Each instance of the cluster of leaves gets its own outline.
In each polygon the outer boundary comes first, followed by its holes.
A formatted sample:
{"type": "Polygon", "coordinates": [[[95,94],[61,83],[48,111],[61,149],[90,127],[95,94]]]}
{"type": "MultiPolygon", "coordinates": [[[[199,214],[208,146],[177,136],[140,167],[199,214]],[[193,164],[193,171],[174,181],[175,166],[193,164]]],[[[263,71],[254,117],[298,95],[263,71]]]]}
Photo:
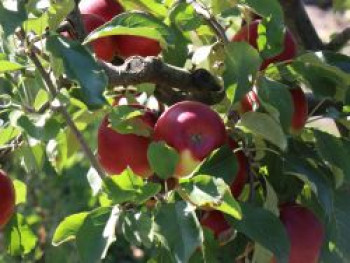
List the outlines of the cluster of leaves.
{"type": "MultiPolygon", "coordinates": [[[[2,249],[9,253],[0,258],[11,263],[17,255],[31,262],[45,257],[52,262],[76,262],[79,255],[82,262],[98,262],[103,258],[106,262],[130,257],[129,247],[125,245],[122,252],[116,252],[118,244],[126,243],[143,249],[145,254],[142,260],[150,262],[221,262],[244,254],[248,244],[254,244],[253,259],[260,263],[274,254],[280,262],[288,262],[289,242],[283,226],[278,217],[278,204],[295,199],[314,211],[322,220],[327,232],[321,260],[325,262],[344,262],[350,258],[349,229],[346,225],[350,218],[349,193],[350,166],[347,162],[350,156],[350,143],[348,139],[350,102],[350,58],[344,55],[323,51],[302,54],[289,64],[281,63],[259,72],[262,59],[278,53],[282,49],[283,17],[281,8],[277,0],[202,1],[216,20],[231,29],[237,29],[246,10],[253,10],[263,18],[264,32],[259,39],[259,52],[245,43],[218,44],[216,34],[193,6],[185,1],[164,0],[120,0],[126,11],[89,35],[85,42],[107,35],[130,34],[156,39],[161,43],[164,62],[183,68],[205,68],[218,77],[226,91],[226,99],[214,108],[223,116],[228,116],[231,109],[255,85],[259,87],[259,98],[263,105],[258,112],[245,113],[235,127],[227,118],[226,125],[241,142],[250,160],[250,168],[255,180],[248,184],[237,201],[231,194],[228,185],[236,176],[238,163],[231,151],[225,147],[218,149],[198,167],[191,178],[181,179],[174,189],[167,187],[178,157],[174,150],[161,143],[153,143],[149,150],[150,163],[159,180],[143,180],[128,169],[120,175],[101,179],[85,158],[74,134],[56,108],[63,106],[67,109],[78,129],[89,143],[90,149],[96,149],[96,127],[108,109],[104,93],[108,85],[106,76],[87,47],[77,41],[67,41],[55,32],[73,8],[73,0],[49,1],[47,7],[40,7],[37,0],[16,2],[17,6],[11,9],[5,3],[0,3],[1,40],[0,53],[0,151],[13,150],[10,156],[0,160],[3,168],[16,178],[18,211],[4,231],[5,245],[2,249]],[[288,127],[294,110],[288,87],[295,83],[302,84],[321,102],[327,99],[346,105],[341,109],[329,108],[322,117],[342,128],[342,134],[328,126],[307,126],[299,136],[288,135],[288,127]],[[199,217],[203,209],[222,210],[235,231],[224,246],[220,246],[210,231],[201,227],[199,217]],[[28,55],[34,48],[40,50],[40,61],[55,82],[69,79],[69,88],[59,86],[59,94],[52,94],[41,74],[28,55]],[[28,36],[29,43],[20,40],[17,31],[20,26],[28,36]],[[68,241],[74,241],[78,254],[74,252],[68,241]]],[[[144,84],[135,89],[145,89],[144,84]]],[[[125,115],[134,114],[126,110],[125,115]]]]}

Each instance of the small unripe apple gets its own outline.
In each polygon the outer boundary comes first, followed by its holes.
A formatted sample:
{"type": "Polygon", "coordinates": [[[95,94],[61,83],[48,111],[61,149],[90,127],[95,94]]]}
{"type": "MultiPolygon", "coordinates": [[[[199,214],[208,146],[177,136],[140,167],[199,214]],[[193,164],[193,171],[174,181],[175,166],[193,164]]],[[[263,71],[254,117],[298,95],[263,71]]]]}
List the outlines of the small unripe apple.
{"type": "MultiPolygon", "coordinates": [[[[242,150],[234,152],[238,162],[238,170],[236,176],[234,180],[231,184],[230,187],[232,195],[236,198],[238,198],[241,193],[246,182],[248,177],[248,162],[247,158],[242,150]]],[[[229,145],[232,150],[237,150],[238,146],[237,142],[230,138],[229,139],[229,145]]]]}
{"type": "MultiPolygon", "coordinates": [[[[107,61],[111,61],[113,59],[115,52],[115,45],[114,41],[112,37],[103,37],[95,40],[91,42],[92,47],[94,52],[95,53],[97,58],[107,61]]],[[[81,16],[86,32],[89,33],[105,23],[106,21],[100,17],[95,15],[89,14],[82,14],[81,16]]]]}
{"type": "MultiPolygon", "coordinates": [[[[297,55],[297,45],[295,40],[292,34],[287,27],[285,34],[283,48],[282,52],[275,56],[265,59],[261,65],[260,70],[265,69],[269,64],[279,62],[291,60],[297,55]]],[[[236,33],[232,39],[232,41],[239,42],[247,42],[256,49],[258,49],[258,42],[257,44],[258,36],[258,27],[261,21],[257,20],[253,21],[249,24],[242,26],[240,30],[236,33]]]]}
{"type": "MultiPolygon", "coordinates": [[[[280,207],[280,218],[286,229],[290,242],[291,247],[290,250],[289,263],[315,263],[319,262],[320,251],[324,240],[324,227],[315,215],[309,209],[296,204],[286,204],[280,207]]],[[[276,263],[276,258],[272,258],[272,263],[276,263]]]]}
{"type": "Polygon", "coordinates": [[[79,3],[79,8],[81,13],[84,14],[91,14],[96,15],[102,18],[106,21],[110,20],[115,16],[123,12],[123,8],[117,0],[81,0],[79,3]]]}
{"type": "MultiPolygon", "coordinates": [[[[119,174],[129,166],[137,175],[144,177],[150,176],[153,172],[148,164],[147,153],[148,148],[152,138],[134,134],[121,134],[109,126],[108,116],[105,116],[98,130],[98,159],[103,168],[110,174],[113,175],[119,174]]],[[[145,126],[153,129],[156,119],[154,113],[140,105],[131,105],[133,108],[145,110],[142,116],[134,117],[138,120],[142,121],[145,126]]]]}
{"type": "Polygon", "coordinates": [[[227,138],[225,127],[221,117],[213,110],[208,106],[200,102],[188,101],[184,101],[175,104],[162,113],[155,126],[154,133],[154,140],[159,141],[164,141],[170,146],[174,148],[179,154],[180,159],[176,167],[175,177],[189,176],[196,166],[214,150],[224,144],[227,138]]]}
{"type": "Polygon", "coordinates": [[[140,56],[144,57],[149,56],[158,56],[161,51],[161,47],[158,41],[144,37],[128,35],[117,35],[119,36],[115,36],[115,42],[117,46],[117,51],[116,51],[119,56],[123,58],[127,58],[131,56],[140,56]]]}
{"type": "Polygon", "coordinates": [[[12,181],[7,175],[4,171],[0,170],[0,229],[2,229],[8,222],[13,214],[15,210],[15,189],[12,181]]]}

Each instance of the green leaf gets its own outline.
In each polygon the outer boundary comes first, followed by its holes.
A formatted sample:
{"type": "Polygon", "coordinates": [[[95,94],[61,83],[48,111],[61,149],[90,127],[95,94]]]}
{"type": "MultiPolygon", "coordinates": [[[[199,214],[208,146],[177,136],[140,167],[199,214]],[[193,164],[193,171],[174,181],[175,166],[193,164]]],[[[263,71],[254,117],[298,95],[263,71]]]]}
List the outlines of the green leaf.
{"type": "Polygon", "coordinates": [[[237,231],[241,232],[264,247],[273,252],[276,257],[278,262],[283,263],[287,263],[289,256],[290,245],[286,230],[281,221],[273,213],[269,211],[259,207],[255,207],[246,203],[241,203],[243,218],[242,220],[235,220],[232,218],[226,218],[233,226],[237,231]]]}
{"type": "Polygon", "coordinates": [[[147,154],[148,160],[152,170],[162,179],[167,179],[174,175],[176,166],[179,160],[179,156],[176,150],[170,147],[163,142],[153,142],[149,145],[147,154]]]}
{"type": "Polygon", "coordinates": [[[89,263],[99,263],[104,258],[109,247],[111,243],[115,241],[115,229],[119,219],[120,212],[118,209],[111,212],[111,207],[102,207],[93,211],[87,215],[83,223],[79,229],[76,235],[76,243],[82,262],[89,263]]]}
{"type": "Polygon", "coordinates": [[[38,35],[42,35],[46,32],[45,31],[49,25],[48,22],[49,17],[47,12],[44,13],[40,15],[42,16],[27,19],[23,24],[23,29],[24,29],[26,33],[31,32],[33,32],[38,35]]]}
{"type": "Polygon", "coordinates": [[[252,47],[248,44],[243,42],[230,42],[225,48],[226,57],[224,62],[225,64],[225,70],[223,75],[224,81],[224,86],[228,93],[228,96],[232,102],[237,102],[251,89],[252,85],[261,63],[261,59],[257,51],[252,47]]]}
{"type": "Polygon", "coordinates": [[[201,175],[199,174],[209,175],[218,178],[222,178],[226,184],[230,185],[234,180],[238,171],[238,164],[237,159],[235,155],[228,145],[224,145],[217,150],[210,154],[205,160],[197,169],[194,175],[201,175]]]}
{"type": "Polygon", "coordinates": [[[74,214],[67,217],[62,221],[60,223],[57,227],[54,234],[53,238],[52,243],[54,246],[58,246],[68,241],[73,240],[75,239],[78,232],[85,220],[89,213],[87,212],[81,212],[83,213],[74,214]]]}
{"type": "Polygon", "coordinates": [[[140,109],[127,105],[120,105],[113,108],[109,115],[110,127],[119,133],[124,134],[133,134],[146,137],[151,136],[152,128],[143,121],[140,117],[144,114],[144,110],[140,109]]]}
{"type": "Polygon", "coordinates": [[[137,11],[130,12],[125,12],[120,14],[115,17],[110,21],[90,33],[85,40],[85,44],[98,38],[113,35],[131,35],[144,37],[156,40],[158,40],[163,47],[166,47],[168,43],[172,43],[172,33],[169,27],[160,20],[156,18],[149,14],[143,12],[137,11]]]}
{"type": "Polygon", "coordinates": [[[180,181],[180,188],[179,192],[184,199],[189,201],[193,204],[198,207],[209,207],[223,212],[232,216],[237,219],[241,219],[242,215],[240,207],[238,203],[234,198],[231,193],[229,186],[220,178],[215,178],[208,175],[198,175],[189,179],[184,179],[180,181]]]}
{"type": "Polygon", "coordinates": [[[268,18],[270,18],[276,21],[276,23],[283,23],[283,11],[281,7],[281,6],[277,0],[266,0],[262,2],[263,1],[249,0],[239,0],[238,2],[241,4],[245,4],[251,8],[257,13],[263,17],[268,18]]]}
{"type": "Polygon", "coordinates": [[[0,60],[0,74],[6,72],[14,71],[19,70],[24,68],[25,67],[17,63],[8,61],[6,60],[0,60]]]}
{"type": "Polygon", "coordinates": [[[42,89],[40,89],[37,94],[35,98],[34,105],[33,105],[35,110],[39,110],[43,105],[49,101],[49,96],[48,92],[42,89]]]}
{"type": "MultiPolygon", "coordinates": [[[[350,196],[347,189],[341,189],[335,193],[335,199],[334,208],[335,206],[334,215],[334,220],[330,222],[330,226],[328,239],[324,247],[323,251],[323,257],[332,255],[337,257],[340,259],[339,262],[346,262],[350,257],[350,243],[348,242],[348,238],[350,234],[350,229],[348,224],[350,219],[350,205],[349,200],[350,196]]],[[[331,261],[324,261],[325,263],[331,261]]]]}
{"type": "Polygon", "coordinates": [[[7,252],[12,256],[16,256],[25,255],[31,252],[35,247],[37,242],[37,238],[30,228],[26,221],[24,215],[17,213],[13,215],[10,221],[6,226],[4,231],[5,244],[7,252]]]}
{"type": "Polygon", "coordinates": [[[197,218],[193,207],[184,201],[180,201],[175,203],[163,204],[158,209],[155,219],[155,235],[164,247],[172,254],[175,259],[175,262],[180,263],[187,262],[195,251],[203,242],[203,234],[201,230],[200,224],[197,218]]]}
{"type": "Polygon", "coordinates": [[[180,2],[170,11],[169,16],[170,21],[182,32],[191,31],[195,30],[203,24],[203,21],[200,16],[198,16],[194,9],[192,5],[187,3],[181,2],[180,2]]]}
{"type": "Polygon", "coordinates": [[[7,126],[9,127],[0,127],[0,146],[3,146],[10,142],[11,140],[17,138],[15,137],[19,136],[20,132],[18,128],[11,126],[7,126]]]}
{"type": "Polygon", "coordinates": [[[161,186],[159,184],[150,182],[145,183],[141,177],[134,174],[131,169],[128,168],[119,175],[110,176],[105,178],[104,181],[106,190],[109,197],[115,203],[132,202],[139,203],[143,203],[153,196],[157,194],[161,190],[161,186]]]}
{"type": "Polygon", "coordinates": [[[340,101],[344,101],[345,99],[346,92],[350,85],[350,75],[337,66],[328,63],[327,58],[322,52],[318,52],[314,53],[307,53],[303,55],[298,57],[291,65],[292,69],[298,73],[309,83],[310,87],[315,95],[326,97],[334,98],[340,101]]]}
{"type": "Polygon", "coordinates": [[[121,219],[121,223],[122,231],[126,239],[132,244],[136,246],[144,246],[147,248],[151,248],[154,243],[154,226],[153,219],[148,212],[140,211],[135,213],[134,211],[126,211],[121,219]]]}
{"type": "Polygon", "coordinates": [[[16,202],[16,207],[19,204],[26,203],[27,189],[27,187],[25,183],[17,179],[16,178],[13,182],[15,190],[16,202]]]}
{"type": "Polygon", "coordinates": [[[27,116],[23,115],[18,119],[17,123],[30,137],[35,138],[39,140],[47,141],[51,139],[56,137],[58,133],[61,128],[61,124],[55,119],[49,118],[51,119],[44,120],[46,119],[40,118],[34,125],[33,122],[27,116]]]}
{"type": "Polygon", "coordinates": [[[163,5],[165,4],[160,3],[155,0],[118,0],[123,6],[126,10],[141,10],[152,14],[158,17],[162,18],[166,17],[168,9],[163,5]]]}
{"type": "MultiPolygon", "coordinates": [[[[277,118],[281,124],[285,132],[288,132],[290,130],[292,117],[294,111],[294,107],[292,97],[290,92],[287,86],[281,83],[265,78],[260,78],[259,80],[258,89],[259,101],[264,107],[266,103],[272,106],[277,112],[277,118]]],[[[264,108],[269,112],[272,113],[268,106],[264,108]]]]}
{"type": "Polygon", "coordinates": [[[286,150],[287,146],[287,140],[280,125],[277,121],[267,114],[258,112],[247,112],[242,115],[241,121],[239,125],[251,132],[251,133],[268,141],[272,143],[278,147],[282,150],[286,150]]]}
{"type": "Polygon", "coordinates": [[[50,2],[50,6],[47,12],[48,14],[48,23],[51,31],[52,30],[53,31],[57,29],[61,23],[74,8],[75,2],[70,0],[59,0],[61,1],[50,2]]]}
{"type": "Polygon", "coordinates": [[[333,191],[331,183],[325,175],[320,168],[314,166],[309,163],[306,158],[299,158],[291,155],[287,155],[286,169],[285,174],[291,174],[295,175],[299,178],[310,183],[312,191],[315,193],[318,198],[319,203],[321,204],[328,217],[332,216],[333,210],[333,191]]]}
{"type": "Polygon", "coordinates": [[[26,20],[27,16],[26,10],[25,7],[25,1],[16,1],[16,7],[17,11],[14,11],[6,9],[3,5],[2,0],[0,3],[0,24],[5,34],[5,36],[8,36],[13,33],[17,27],[21,26],[24,21],[26,20]]]}
{"type": "Polygon", "coordinates": [[[322,56],[323,61],[330,65],[334,66],[343,71],[343,72],[350,73],[350,57],[340,53],[337,53],[329,51],[322,51],[322,53],[321,52],[317,52],[316,54],[322,54],[322,56]]]}
{"type": "Polygon", "coordinates": [[[55,57],[63,60],[65,72],[69,78],[76,80],[80,85],[83,98],[85,103],[92,108],[100,107],[106,102],[103,96],[103,92],[107,86],[107,78],[104,72],[92,57],[91,53],[78,42],[67,41],[57,35],[48,37],[46,47],[55,57]]]}
{"type": "Polygon", "coordinates": [[[165,49],[163,49],[162,54],[164,61],[164,62],[180,67],[184,67],[185,64],[188,57],[189,50],[188,49],[188,44],[190,43],[186,37],[184,35],[182,31],[172,24],[170,25],[172,32],[173,36],[172,45],[170,45],[165,49]]]}
{"type": "Polygon", "coordinates": [[[350,164],[349,160],[350,156],[350,152],[349,148],[350,144],[346,139],[343,140],[327,133],[322,132],[314,129],[314,133],[316,140],[316,146],[318,151],[320,155],[325,161],[331,165],[333,165],[341,170],[345,176],[345,178],[348,182],[350,179],[350,164]]]}

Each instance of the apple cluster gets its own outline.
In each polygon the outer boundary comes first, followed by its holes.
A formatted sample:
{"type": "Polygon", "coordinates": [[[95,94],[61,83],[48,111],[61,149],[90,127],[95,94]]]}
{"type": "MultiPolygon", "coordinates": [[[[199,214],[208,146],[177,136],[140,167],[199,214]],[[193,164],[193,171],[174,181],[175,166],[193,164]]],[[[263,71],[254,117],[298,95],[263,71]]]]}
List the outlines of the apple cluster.
{"type": "Polygon", "coordinates": [[[7,175],[4,171],[0,170],[0,230],[6,225],[11,218],[15,210],[15,189],[12,181],[7,175]]]}
{"type": "MultiPolygon", "coordinates": [[[[112,61],[115,56],[125,59],[131,56],[156,56],[161,52],[161,48],[159,42],[155,40],[143,37],[130,35],[118,35],[116,36],[111,36],[99,38],[95,40],[91,43],[94,52],[97,58],[108,62],[112,61]]],[[[81,17],[86,33],[89,33],[101,26],[123,12],[124,10],[120,3],[115,0],[82,0],[79,4],[79,8],[82,15],[81,17]]],[[[63,35],[70,38],[74,38],[74,34],[64,32],[63,35]]]]}
{"type": "MultiPolygon", "coordinates": [[[[293,104],[292,119],[289,128],[290,134],[298,134],[304,128],[308,115],[308,106],[306,97],[301,87],[299,86],[289,89],[293,104]]],[[[264,59],[260,67],[260,71],[266,69],[270,64],[280,62],[288,63],[296,57],[297,53],[297,44],[290,30],[287,27],[284,33],[284,39],[282,51],[277,55],[264,59]]],[[[233,37],[231,41],[236,42],[246,42],[253,47],[258,50],[258,41],[259,35],[258,30],[260,23],[262,23],[259,16],[255,15],[252,22],[244,24],[238,32],[233,37]]],[[[241,100],[238,107],[239,115],[250,111],[254,111],[258,109],[260,105],[258,94],[258,87],[254,87],[251,91],[246,94],[241,100]]]]}
{"type": "MultiPolygon", "coordinates": [[[[153,132],[148,137],[135,134],[123,134],[112,128],[107,114],[98,128],[98,160],[109,175],[118,175],[129,166],[138,175],[144,178],[149,178],[154,175],[147,157],[148,148],[151,142],[162,141],[177,151],[179,158],[172,178],[182,178],[190,175],[198,165],[216,149],[227,143],[238,161],[238,170],[234,180],[230,185],[231,193],[235,198],[239,198],[247,181],[249,170],[249,161],[245,154],[236,141],[228,135],[223,121],[219,115],[208,106],[199,102],[189,101],[182,101],[169,107],[158,117],[156,113],[145,106],[131,103],[130,107],[141,110],[143,114],[133,118],[153,132]]],[[[291,244],[289,263],[302,263],[317,262],[320,252],[324,237],[324,229],[318,218],[307,208],[295,203],[280,204],[280,220],[284,225],[291,244]]],[[[233,229],[221,211],[211,210],[203,213],[200,219],[201,226],[209,229],[219,241],[224,240],[232,234],[233,229]]],[[[289,90],[293,103],[293,111],[289,131],[293,134],[299,133],[303,128],[307,119],[307,101],[303,91],[299,86],[289,90]]],[[[116,44],[116,53],[123,57],[134,55],[156,55],[161,51],[155,44],[144,53],[140,50],[132,51],[127,49],[147,46],[144,38],[127,36],[118,36],[113,38],[116,44]],[[124,39],[129,39],[129,43],[124,39]]],[[[265,70],[270,64],[278,62],[288,62],[296,57],[297,51],[297,45],[291,32],[286,28],[284,39],[284,47],[280,54],[264,59],[259,70],[265,70]]],[[[258,30],[260,19],[244,25],[231,40],[233,41],[245,41],[257,50],[258,30]]],[[[246,94],[239,103],[239,114],[259,109],[261,105],[258,94],[258,87],[254,87],[251,91],[246,94]]],[[[83,14],[98,14],[106,19],[107,15],[101,11],[95,11],[104,9],[83,4],[92,1],[84,0],[79,4],[83,14]]],[[[118,5],[119,13],[122,9],[117,2],[111,1],[114,5],[118,5]]],[[[117,101],[112,107],[121,107],[117,101]]],[[[112,18],[117,13],[112,13],[107,20],[112,18]]],[[[272,258],[271,263],[276,262],[276,258],[272,258]]],[[[97,3],[110,3],[101,0],[97,3]]],[[[93,47],[98,57],[97,48],[93,47]]],[[[109,11],[114,9],[109,7],[109,11]]]]}
{"type": "MultiPolygon", "coordinates": [[[[228,137],[223,121],[219,115],[208,106],[202,103],[193,101],[183,101],[173,105],[164,111],[157,120],[156,114],[144,106],[132,104],[131,107],[139,109],[143,109],[143,114],[134,118],[152,130],[152,134],[148,137],[134,134],[121,134],[111,127],[108,120],[108,115],[103,119],[98,131],[98,160],[104,168],[109,174],[120,174],[125,168],[129,167],[137,174],[144,178],[150,177],[153,173],[150,167],[147,157],[148,146],[153,141],[163,141],[178,152],[179,158],[173,177],[178,178],[189,176],[198,165],[216,149],[227,143],[233,151],[238,148],[238,144],[232,139],[228,137]],[[117,148],[119,154],[115,153],[117,148]]],[[[242,151],[235,152],[239,165],[239,170],[234,181],[231,185],[231,190],[235,198],[239,196],[246,181],[247,173],[247,159],[242,151]]],[[[113,107],[120,107],[120,105],[116,105],[113,107]]]]}

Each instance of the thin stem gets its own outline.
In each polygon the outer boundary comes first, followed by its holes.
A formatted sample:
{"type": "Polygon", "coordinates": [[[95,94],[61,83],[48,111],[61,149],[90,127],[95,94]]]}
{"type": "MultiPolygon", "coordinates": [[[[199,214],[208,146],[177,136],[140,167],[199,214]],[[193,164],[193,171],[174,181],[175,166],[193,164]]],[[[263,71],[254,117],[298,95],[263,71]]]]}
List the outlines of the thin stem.
{"type": "Polygon", "coordinates": [[[318,102],[318,103],[312,110],[308,115],[308,119],[309,118],[315,114],[315,113],[322,105],[323,104],[324,104],[326,100],[324,97],[323,99],[318,102]]]}
{"type": "MultiPolygon", "coordinates": [[[[73,120],[66,109],[61,105],[57,105],[57,110],[65,119],[68,126],[71,130],[75,136],[79,143],[84,153],[89,160],[94,169],[95,169],[102,178],[106,176],[105,172],[96,159],[95,156],[89,147],[83,136],[78,129],[73,120]]],[[[30,51],[28,55],[34,64],[41,75],[50,93],[53,98],[58,94],[58,90],[55,86],[49,75],[45,70],[43,66],[37,56],[35,52],[30,51]]]]}
{"type": "Polygon", "coordinates": [[[210,27],[224,44],[228,44],[229,42],[228,38],[227,38],[225,30],[205,6],[195,0],[194,0],[189,1],[189,2],[197,13],[198,14],[204,18],[204,19],[210,27]]]}

